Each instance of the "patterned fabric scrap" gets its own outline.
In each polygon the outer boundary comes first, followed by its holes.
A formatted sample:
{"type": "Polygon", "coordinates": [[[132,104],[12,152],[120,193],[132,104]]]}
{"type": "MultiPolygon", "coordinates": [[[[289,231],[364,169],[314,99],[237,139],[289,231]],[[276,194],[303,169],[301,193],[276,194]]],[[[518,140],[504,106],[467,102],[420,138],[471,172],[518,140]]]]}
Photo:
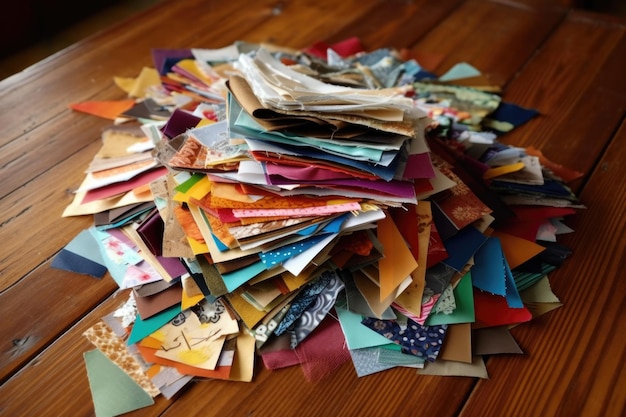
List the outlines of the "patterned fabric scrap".
{"type": "Polygon", "coordinates": [[[362,324],[382,335],[400,346],[403,353],[414,355],[425,359],[430,362],[434,362],[440,351],[444,341],[447,330],[447,324],[430,326],[423,326],[408,318],[405,326],[401,325],[399,321],[395,320],[383,320],[367,317],[362,320],[362,324]]]}
{"type": "Polygon", "coordinates": [[[308,308],[317,300],[318,296],[329,284],[336,275],[333,271],[326,271],[319,277],[305,286],[292,302],[290,308],[285,317],[279,324],[273,333],[278,336],[279,336],[289,329],[308,308]]]}
{"type": "Polygon", "coordinates": [[[294,348],[309,335],[312,331],[316,329],[334,306],[338,295],[345,288],[344,284],[334,271],[329,282],[325,287],[318,295],[315,300],[302,314],[294,324],[291,334],[291,347],[294,348]]]}

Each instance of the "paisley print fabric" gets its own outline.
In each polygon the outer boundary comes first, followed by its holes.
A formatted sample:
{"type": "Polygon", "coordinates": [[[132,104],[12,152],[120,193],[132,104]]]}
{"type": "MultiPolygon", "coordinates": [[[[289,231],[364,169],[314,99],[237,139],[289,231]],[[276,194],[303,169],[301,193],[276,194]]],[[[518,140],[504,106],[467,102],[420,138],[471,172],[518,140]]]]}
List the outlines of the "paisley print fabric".
{"type": "Polygon", "coordinates": [[[326,287],[336,275],[333,271],[326,271],[321,276],[305,286],[292,302],[289,310],[284,318],[274,332],[278,336],[286,332],[298,319],[309,306],[316,301],[317,297],[326,287]]]}
{"type": "Polygon", "coordinates": [[[294,348],[314,330],[322,321],[333,307],[340,291],[344,289],[344,284],[334,272],[329,272],[332,276],[329,282],[322,291],[318,295],[312,305],[307,309],[303,313],[294,324],[291,336],[291,348],[294,348]]]}

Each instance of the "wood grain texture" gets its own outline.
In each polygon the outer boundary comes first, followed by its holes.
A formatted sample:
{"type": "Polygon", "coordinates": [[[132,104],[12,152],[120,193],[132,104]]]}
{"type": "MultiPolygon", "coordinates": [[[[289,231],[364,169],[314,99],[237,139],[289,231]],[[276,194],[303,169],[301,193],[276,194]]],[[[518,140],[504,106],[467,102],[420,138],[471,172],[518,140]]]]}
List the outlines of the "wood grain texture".
{"type": "Polygon", "coordinates": [[[393,0],[380,3],[377,7],[371,9],[358,20],[343,24],[327,37],[327,41],[332,43],[354,36],[358,37],[368,50],[393,46],[398,49],[409,48],[456,9],[462,2],[458,0],[446,0],[434,2],[426,0],[407,1],[401,0],[393,0]]]}
{"type": "MultiPolygon", "coordinates": [[[[94,411],[83,356],[85,352],[95,348],[81,333],[98,321],[102,317],[126,301],[127,297],[112,297],[89,313],[85,318],[73,326],[55,343],[50,346],[22,369],[20,373],[4,383],[0,389],[1,406],[0,413],[7,416],[67,415],[78,416],[93,416],[94,411]]],[[[156,401],[156,405],[149,408],[155,415],[168,406],[167,401],[156,401]]],[[[161,397],[156,400],[165,400],[161,397]]]]}
{"type": "Polygon", "coordinates": [[[1,311],[4,318],[0,325],[0,333],[3,337],[0,341],[0,382],[16,372],[23,365],[65,332],[71,326],[117,289],[117,285],[108,275],[100,280],[49,268],[47,263],[29,274],[27,279],[23,279],[0,295],[1,311]]]}
{"type": "Polygon", "coordinates": [[[484,1],[466,1],[415,45],[414,49],[428,53],[442,55],[442,61],[434,70],[437,74],[442,74],[460,61],[466,62],[474,66],[490,80],[493,85],[504,87],[536,51],[564,17],[564,11],[561,7],[551,6],[549,2],[524,1],[510,2],[484,1]]]}
{"type": "MultiPolygon", "coordinates": [[[[77,234],[80,230],[89,226],[92,220],[87,217],[68,219],[61,218],[64,209],[72,200],[74,195],[72,191],[76,189],[84,176],[84,169],[93,157],[89,157],[89,152],[95,155],[100,146],[98,140],[92,140],[89,146],[80,146],[64,154],[56,141],[59,157],[66,160],[48,168],[44,175],[37,174],[0,201],[2,232],[7,238],[3,243],[3,252],[0,258],[0,291],[5,290],[50,258],[68,243],[66,234],[71,233],[77,234]],[[47,243],[41,247],[41,242],[47,243]]],[[[94,133],[97,137],[98,128],[94,133]]],[[[88,126],[95,127],[92,123],[88,126]]]]}
{"type": "Polygon", "coordinates": [[[111,122],[68,110],[73,101],[121,99],[125,95],[113,84],[113,76],[133,77],[151,63],[150,49],[190,47],[218,48],[239,40],[271,42],[300,49],[320,40],[331,43],[356,35],[366,48],[392,47],[441,56],[435,71],[440,74],[459,61],[471,63],[503,89],[504,100],[541,111],[541,115],[503,138],[516,146],[534,145],[551,159],[586,174],[574,187],[588,207],[567,222],[577,231],[564,239],[576,252],[549,279],[564,306],[512,331],[526,354],[494,356],[487,361],[490,380],[421,376],[408,369],[396,369],[358,379],[350,363],[316,384],[306,381],[299,366],[270,372],[258,361],[254,382],[196,381],[172,401],[159,397],[155,405],[127,414],[133,416],[270,416],[375,416],[620,416],[626,412],[626,320],[623,201],[626,152],[626,82],[622,72],[626,64],[625,22],[613,18],[569,9],[560,1],[520,0],[402,0],[358,2],[351,0],[256,1],[174,0],[162,2],[130,20],[88,38],[0,83],[0,176],[0,240],[3,249],[0,258],[0,406],[0,416],[94,415],[82,354],[92,348],[81,333],[124,300],[110,276],[98,280],[49,268],[52,257],[93,220],[90,216],[62,219],[61,215],[84,176],[83,171],[99,147],[100,131],[111,122]]]}
{"type": "MultiPolygon", "coordinates": [[[[589,174],[622,121],[626,104],[626,81],[623,76],[624,58],[626,51],[626,27],[610,20],[592,19],[586,13],[572,12],[563,22],[506,90],[504,99],[539,111],[541,115],[510,135],[507,140],[520,146],[534,145],[548,157],[574,169],[589,174]]],[[[572,185],[578,192],[579,182],[572,185]]]]}

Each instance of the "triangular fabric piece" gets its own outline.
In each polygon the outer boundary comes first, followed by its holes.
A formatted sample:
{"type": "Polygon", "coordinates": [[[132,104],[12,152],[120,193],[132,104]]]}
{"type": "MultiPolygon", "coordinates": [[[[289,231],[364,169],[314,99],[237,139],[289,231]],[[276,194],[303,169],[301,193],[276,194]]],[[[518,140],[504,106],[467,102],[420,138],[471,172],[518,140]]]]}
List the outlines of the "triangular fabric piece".
{"type": "Polygon", "coordinates": [[[510,332],[508,326],[497,326],[499,327],[494,327],[478,329],[473,330],[472,336],[473,338],[473,354],[478,355],[509,354],[523,354],[522,350],[510,332]]]}
{"type": "Polygon", "coordinates": [[[382,301],[392,293],[417,267],[417,263],[401,234],[390,216],[388,215],[378,222],[378,237],[382,245],[385,249],[384,256],[379,262],[380,280],[380,301],[382,301]]]}
{"type": "Polygon", "coordinates": [[[488,373],[482,356],[478,356],[474,355],[472,363],[466,363],[462,362],[438,360],[434,362],[430,362],[422,369],[418,369],[417,373],[421,375],[455,376],[477,377],[483,379],[489,379],[488,373]]]}
{"type": "Polygon", "coordinates": [[[110,361],[100,350],[96,349],[84,353],[84,358],[94,405],[96,417],[111,417],[116,416],[154,404],[153,398],[136,383],[121,369],[116,364],[110,361]]]}
{"type": "Polygon", "coordinates": [[[73,272],[80,274],[87,275],[97,278],[102,278],[108,269],[103,265],[81,256],[63,248],[54,258],[50,266],[53,268],[73,272]]]}
{"type": "Polygon", "coordinates": [[[114,81],[116,85],[126,92],[127,92],[130,97],[145,98],[149,87],[156,86],[161,86],[161,81],[159,73],[156,69],[148,67],[144,67],[137,78],[114,77],[114,81]]]}
{"type": "Polygon", "coordinates": [[[484,244],[479,248],[474,257],[474,264],[472,267],[472,284],[478,289],[502,296],[506,296],[506,286],[505,271],[503,267],[503,259],[501,247],[498,238],[488,238],[484,244]]]}
{"type": "Polygon", "coordinates": [[[507,260],[511,269],[513,269],[545,250],[545,247],[533,242],[505,233],[494,231],[492,236],[500,239],[501,246],[507,260]]]}
{"type": "Polygon", "coordinates": [[[490,327],[504,325],[509,325],[523,323],[531,320],[532,316],[530,312],[526,307],[520,308],[513,308],[509,307],[506,298],[501,296],[490,294],[474,288],[475,316],[476,319],[475,328],[490,327]]]}
{"type": "Polygon", "coordinates": [[[115,120],[121,114],[133,107],[136,102],[132,99],[126,99],[124,100],[102,101],[87,101],[70,104],[70,108],[73,110],[101,117],[107,119],[115,120]]]}

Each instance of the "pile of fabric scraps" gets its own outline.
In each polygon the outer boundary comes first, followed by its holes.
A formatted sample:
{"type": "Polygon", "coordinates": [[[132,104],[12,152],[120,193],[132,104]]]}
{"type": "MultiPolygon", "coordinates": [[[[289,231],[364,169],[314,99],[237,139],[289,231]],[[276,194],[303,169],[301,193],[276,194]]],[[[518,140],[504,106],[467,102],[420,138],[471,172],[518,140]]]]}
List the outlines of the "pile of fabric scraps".
{"type": "MultiPolygon", "coordinates": [[[[563,219],[584,207],[566,185],[582,175],[548,160],[538,149],[508,146],[498,140],[537,113],[506,102],[476,69],[463,62],[439,77],[421,67],[417,61],[389,47],[365,53],[356,39],[335,45],[317,44],[303,51],[239,42],[221,49],[153,49],[154,68],[144,68],[136,79],[114,79],[129,97],[118,102],[74,103],[70,108],[115,120],[102,134],[102,146],[63,216],[94,215],[94,225],[77,236],[55,259],[52,266],[102,277],[107,270],[128,299],[84,334],[100,351],[129,375],[145,394],[145,406],[159,393],[169,398],[194,378],[253,381],[256,357],[270,370],[300,364],[307,380],[319,380],[349,360],[360,377],[396,367],[413,367],[418,374],[488,376],[482,355],[521,352],[508,330],[562,305],[551,290],[547,276],[572,253],[555,238],[570,231],[563,219]]],[[[89,370],[95,358],[92,351],[84,356],[89,370]]],[[[88,373],[92,387],[98,380],[95,371],[88,373]]]]}

